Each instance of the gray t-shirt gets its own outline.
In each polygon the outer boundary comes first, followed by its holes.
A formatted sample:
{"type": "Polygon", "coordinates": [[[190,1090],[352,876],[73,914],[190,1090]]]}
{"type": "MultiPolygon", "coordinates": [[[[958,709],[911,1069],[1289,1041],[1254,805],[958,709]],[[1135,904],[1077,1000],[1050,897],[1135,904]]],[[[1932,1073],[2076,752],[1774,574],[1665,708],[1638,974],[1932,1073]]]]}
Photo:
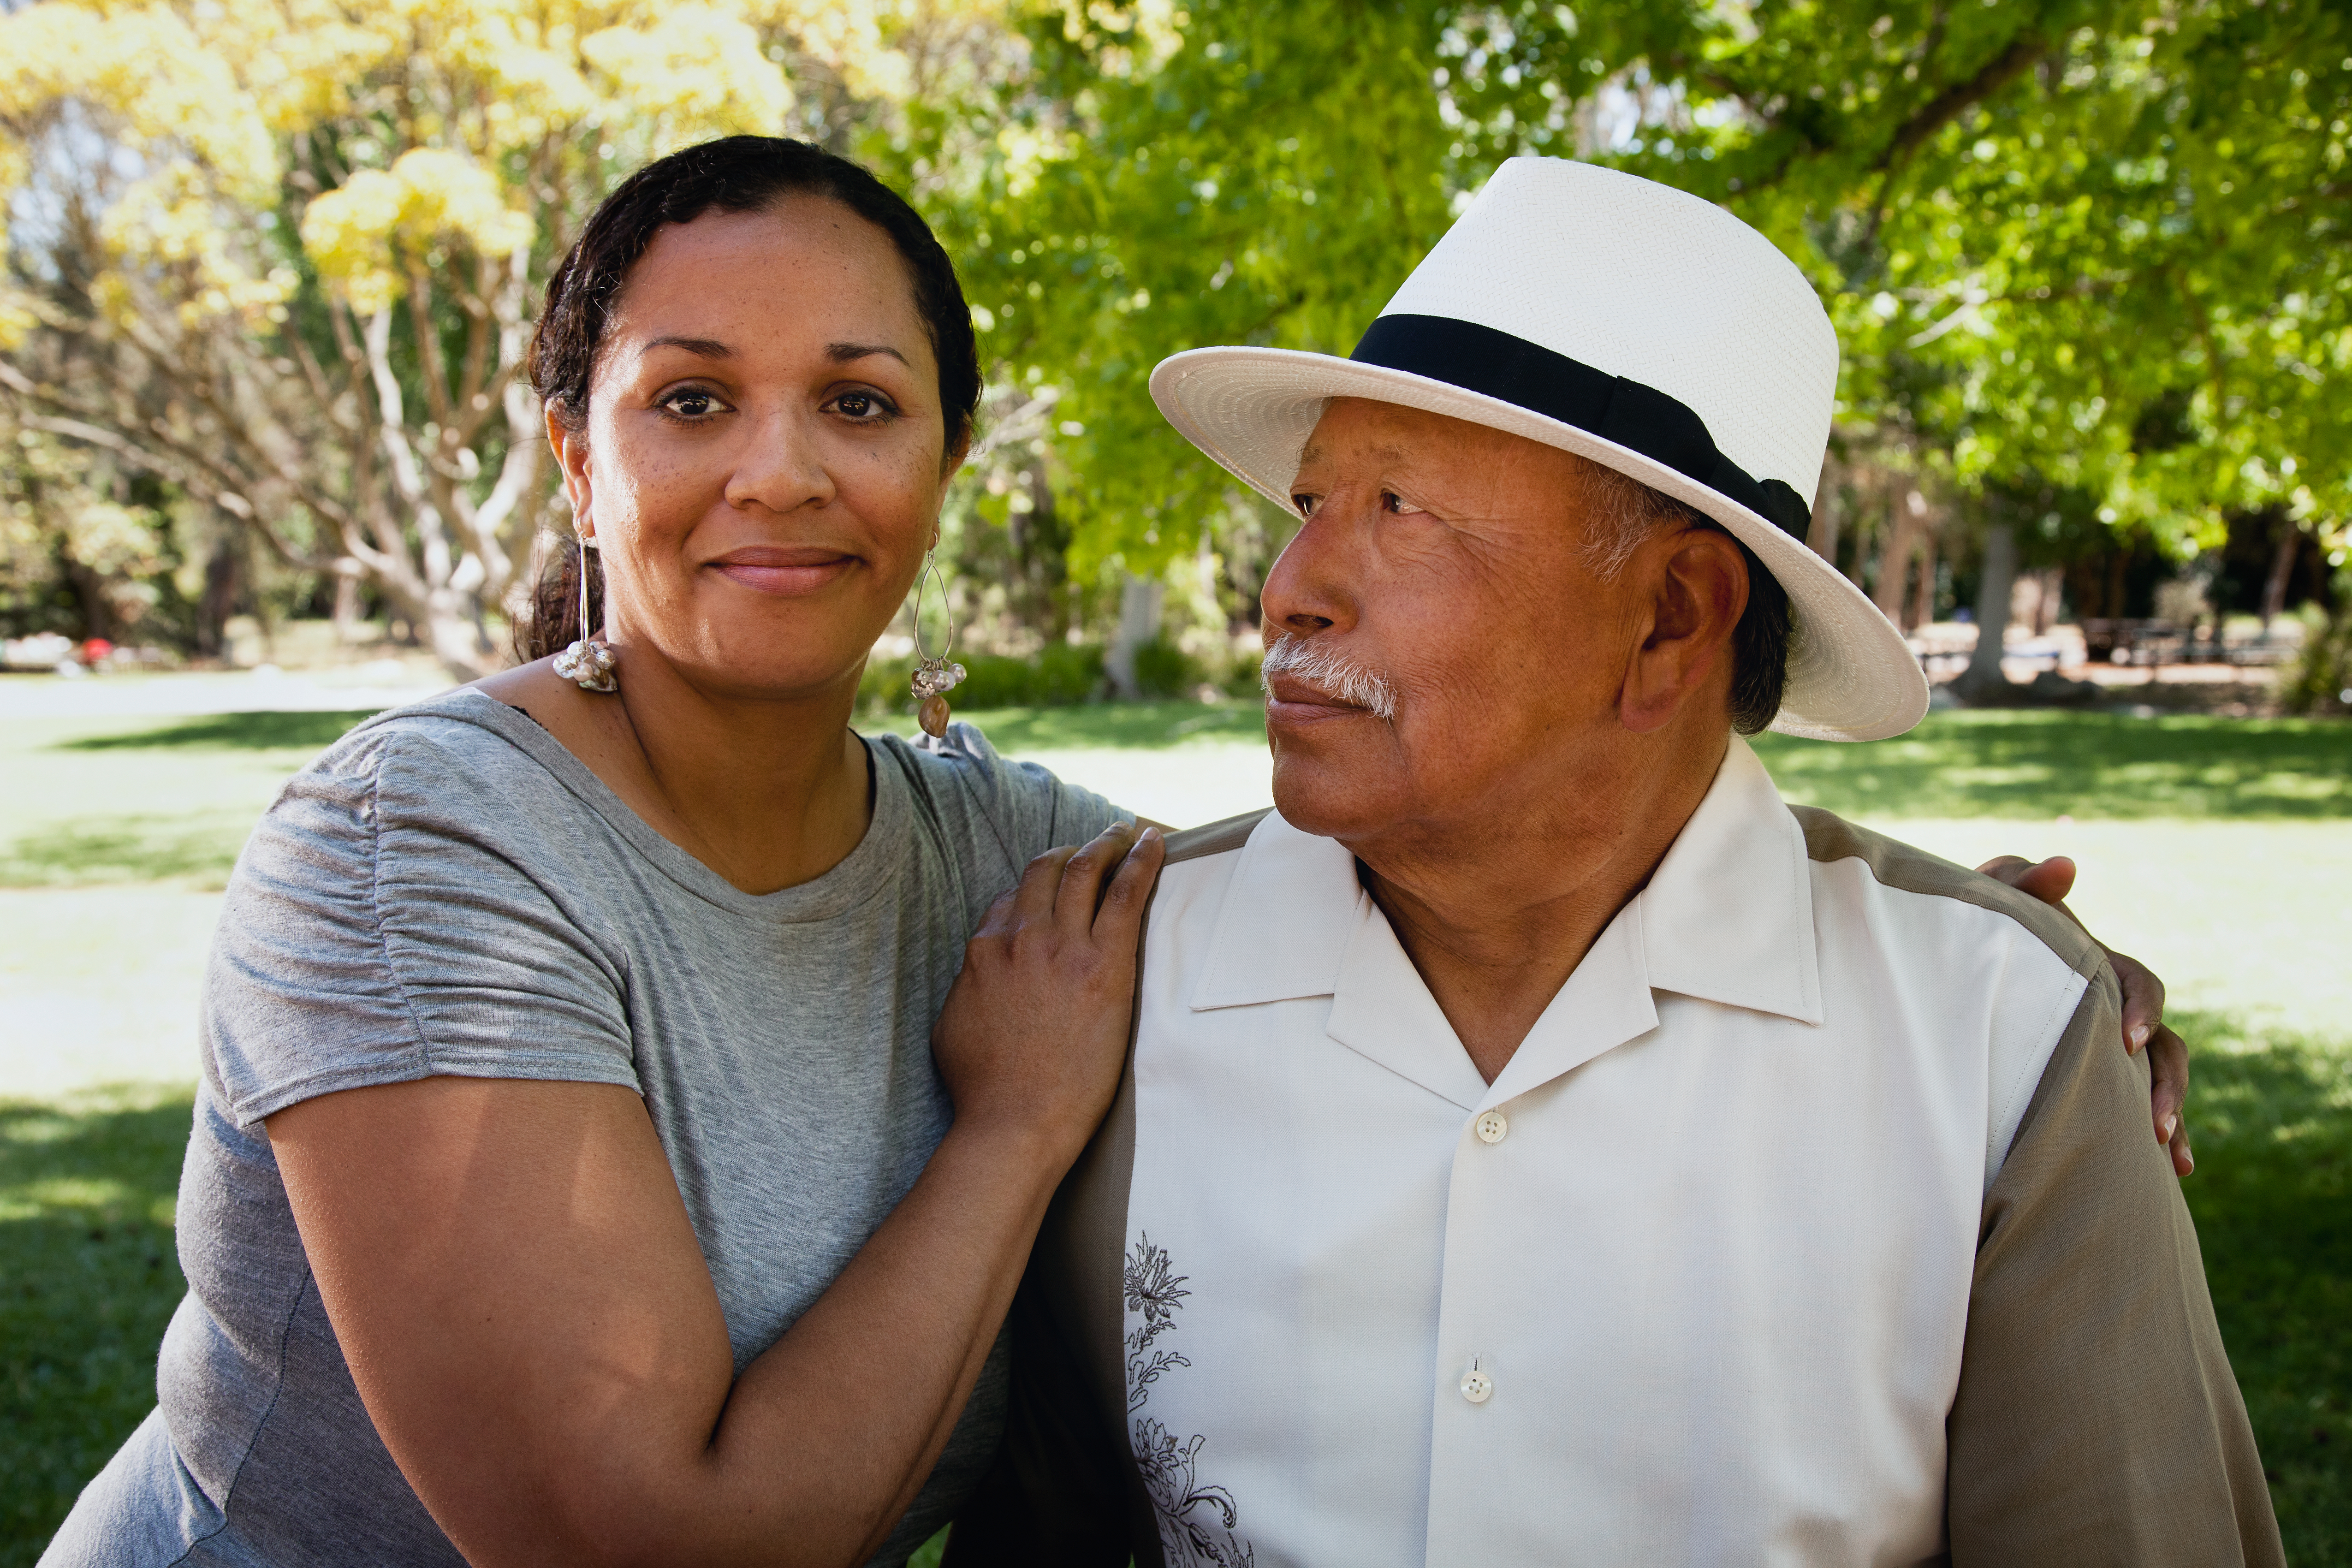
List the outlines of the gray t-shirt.
{"type": "MultiPolygon", "coordinates": [[[[912,1184],[949,1124],[950,1107],[929,1055],[929,1033],[984,910],[1046,847],[1087,840],[1121,814],[1036,766],[1004,763],[969,725],[919,749],[892,736],[872,740],[873,822],[855,851],[815,881],[760,897],[743,893],[654,831],[528,716],[469,689],[385,715],[357,729],[289,784],[250,841],[233,877],[205,983],[201,1084],[178,1205],[179,1250],[190,1286],[160,1351],[158,1410],[83,1494],[44,1563],[456,1564],[462,1561],[394,1466],[358,1397],[308,1266],[261,1120],[310,1096],[439,1074],[622,1084],[644,1096],[713,1278],[740,1373],[822,1293],[912,1184]]],[[[943,1524],[980,1479],[1002,1430],[1006,1370],[1003,1341],[925,1489],[874,1562],[895,1565],[943,1524]]]]}

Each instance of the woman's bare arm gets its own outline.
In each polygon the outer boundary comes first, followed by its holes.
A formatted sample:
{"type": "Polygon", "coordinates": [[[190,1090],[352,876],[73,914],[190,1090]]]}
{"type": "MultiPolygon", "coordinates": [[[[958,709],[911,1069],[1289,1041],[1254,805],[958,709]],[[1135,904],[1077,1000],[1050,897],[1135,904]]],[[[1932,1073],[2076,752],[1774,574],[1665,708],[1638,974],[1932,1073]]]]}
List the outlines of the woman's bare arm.
{"type": "Polygon", "coordinates": [[[1160,858],[1158,836],[1114,830],[1084,849],[1043,857],[975,936],[934,1043],[958,1110],[953,1127],[910,1193],[819,1300],[737,1380],[719,1302],[666,1158],[638,1097],[614,1086],[443,1078],[322,1096],[269,1118],[272,1144],[329,1314],[372,1419],[436,1520],[477,1568],[528,1563],[858,1563],[878,1547],[929,1473],[992,1344],[1049,1197],[1112,1095],[1125,1039],[1140,910],[1160,858]]]}

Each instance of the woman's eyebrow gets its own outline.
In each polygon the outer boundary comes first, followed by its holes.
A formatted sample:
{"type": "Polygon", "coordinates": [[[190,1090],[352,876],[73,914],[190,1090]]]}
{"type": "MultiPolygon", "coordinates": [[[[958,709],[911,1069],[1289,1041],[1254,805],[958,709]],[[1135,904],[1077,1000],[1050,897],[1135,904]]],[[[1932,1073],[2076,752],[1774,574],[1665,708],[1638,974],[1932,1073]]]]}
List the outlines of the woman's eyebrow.
{"type": "Polygon", "coordinates": [[[835,342],[826,345],[827,357],[837,364],[873,355],[887,355],[898,360],[903,364],[908,363],[905,355],[896,349],[886,345],[848,342],[835,342]]]}
{"type": "Polygon", "coordinates": [[[657,348],[675,347],[703,358],[725,360],[734,357],[734,351],[726,343],[711,339],[674,336],[662,336],[648,341],[641,353],[649,353],[657,348]]]}

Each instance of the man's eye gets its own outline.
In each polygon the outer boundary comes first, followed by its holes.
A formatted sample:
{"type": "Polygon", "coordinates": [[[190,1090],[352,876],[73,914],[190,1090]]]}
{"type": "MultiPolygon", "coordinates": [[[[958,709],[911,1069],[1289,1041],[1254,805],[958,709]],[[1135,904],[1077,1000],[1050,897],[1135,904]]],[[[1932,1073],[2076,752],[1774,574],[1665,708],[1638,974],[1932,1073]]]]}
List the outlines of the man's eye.
{"type": "Polygon", "coordinates": [[[1383,510],[1393,514],[1419,514],[1424,510],[1404,501],[1396,492],[1384,490],[1381,493],[1383,510]]]}
{"type": "Polygon", "coordinates": [[[1291,498],[1294,507],[1301,517],[1305,518],[1311,515],[1316,500],[1314,496],[1303,493],[1295,495],[1291,498]]]}

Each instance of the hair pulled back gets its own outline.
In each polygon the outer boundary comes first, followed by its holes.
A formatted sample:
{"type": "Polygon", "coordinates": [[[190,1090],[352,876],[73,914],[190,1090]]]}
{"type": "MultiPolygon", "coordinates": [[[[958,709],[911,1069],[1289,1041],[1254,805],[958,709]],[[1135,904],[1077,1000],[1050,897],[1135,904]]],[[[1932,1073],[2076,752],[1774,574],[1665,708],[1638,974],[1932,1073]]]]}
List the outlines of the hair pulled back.
{"type": "MultiPolygon", "coordinates": [[[[908,203],[861,165],[807,142],[785,138],[738,135],[701,143],[653,162],[631,174],[598,207],[550,280],[528,357],[529,381],[557,421],[573,432],[584,427],[603,335],[629,273],[663,226],[688,223],[712,210],[731,213],[764,210],[790,195],[832,198],[885,232],[907,266],[915,304],[934,350],[947,446],[951,450],[970,434],[982,382],[971,314],[951,261],[929,226],[908,203]]],[[[592,617],[602,614],[602,564],[574,541],[565,541],[535,584],[529,616],[516,626],[516,652],[525,661],[547,657],[581,637],[579,573],[587,571],[592,617]]]]}

